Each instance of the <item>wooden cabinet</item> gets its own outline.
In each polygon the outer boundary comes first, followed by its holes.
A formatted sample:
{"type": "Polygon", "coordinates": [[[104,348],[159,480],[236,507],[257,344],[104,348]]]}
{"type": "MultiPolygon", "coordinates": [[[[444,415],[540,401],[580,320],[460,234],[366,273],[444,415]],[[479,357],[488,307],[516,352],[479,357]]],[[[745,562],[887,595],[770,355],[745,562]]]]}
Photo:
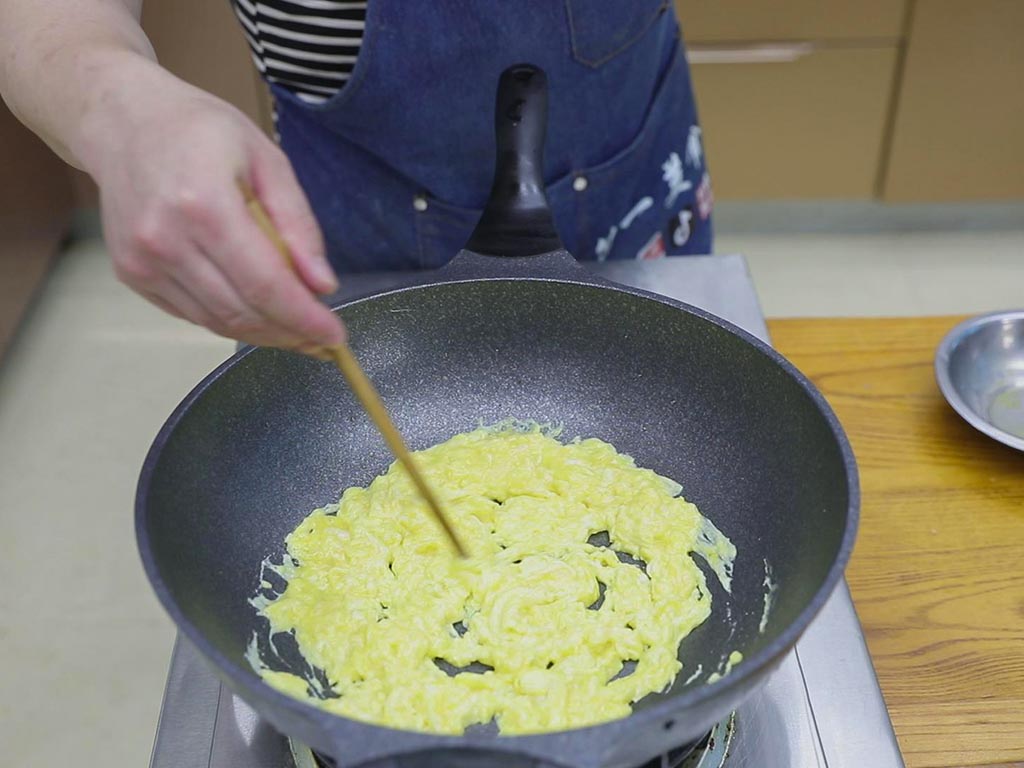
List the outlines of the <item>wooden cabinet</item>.
{"type": "Polygon", "coordinates": [[[694,43],[747,42],[756,41],[867,41],[893,43],[902,36],[906,9],[906,0],[676,0],[676,8],[687,42],[694,43]]]}
{"type": "Polygon", "coordinates": [[[0,182],[0,356],[2,356],[33,296],[45,277],[50,264],[56,255],[69,225],[72,207],[71,183],[65,165],[0,102],[0,168],[3,172],[0,182]]]}
{"type": "Polygon", "coordinates": [[[1024,197],[1024,3],[1019,0],[919,0],[915,4],[899,96],[896,104],[892,144],[883,196],[890,201],[927,201],[1024,197]]]}
{"type": "Polygon", "coordinates": [[[694,49],[692,72],[709,165],[716,196],[721,199],[754,198],[870,198],[874,193],[883,154],[886,119],[897,58],[895,45],[875,48],[782,48],[738,49],[726,56],[722,50],[702,64],[701,49],[694,49]]]}
{"type": "Polygon", "coordinates": [[[881,198],[891,201],[946,201],[1024,197],[1024,3],[1019,0],[675,0],[688,45],[710,164],[718,198],[881,198]]]}
{"type": "Polygon", "coordinates": [[[676,0],[676,8],[687,44],[710,169],[718,199],[825,198],[867,199],[875,196],[884,165],[887,132],[907,5],[897,0],[676,0]]]}

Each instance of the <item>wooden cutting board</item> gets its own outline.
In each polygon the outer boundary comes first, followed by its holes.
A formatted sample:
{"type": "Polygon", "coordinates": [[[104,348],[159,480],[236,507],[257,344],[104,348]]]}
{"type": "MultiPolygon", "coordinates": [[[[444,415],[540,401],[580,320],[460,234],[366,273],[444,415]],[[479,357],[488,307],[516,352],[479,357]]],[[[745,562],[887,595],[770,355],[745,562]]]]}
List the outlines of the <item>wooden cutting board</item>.
{"type": "Polygon", "coordinates": [[[963,766],[1024,766],[1024,454],[988,439],[961,420],[944,401],[933,378],[933,353],[942,336],[962,317],[886,319],[801,319],[768,321],[774,345],[815,381],[837,412],[850,437],[860,466],[863,500],[860,536],[846,576],[908,768],[959,768],[963,766]]]}

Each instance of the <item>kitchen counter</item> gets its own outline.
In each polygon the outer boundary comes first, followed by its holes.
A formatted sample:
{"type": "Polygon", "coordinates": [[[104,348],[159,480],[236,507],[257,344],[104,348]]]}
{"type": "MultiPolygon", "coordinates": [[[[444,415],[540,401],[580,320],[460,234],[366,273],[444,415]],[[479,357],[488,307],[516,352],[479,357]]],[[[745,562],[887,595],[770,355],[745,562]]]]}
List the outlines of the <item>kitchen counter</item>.
{"type": "Polygon", "coordinates": [[[942,337],[961,317],[888,319],[806,319],[769,321],[773,344],[816,382],[835,409],[851,440],[860,466],[863,501],[860,534],[847,577],[894,726],[908,768],[1024,765],[1024,455],[991,440],[964,423],[944,401],[933,378],[933,352],[942,337]]]}
{"type": "MultiPolygon", "coordinates": [[[[175,630],[144,579],[136,550],[130,512],[140,463],[162,421],[190,387],[231,352],[231,343],[164,315],[115,281],[101,241],[81,242],[57,262],[0,371],[0,582],[20,587],[6,591],[0,625],[5,652],[0,658],[0,735],[4,765],[102,765],[108,768],[136,768],[148,761],[175,630]]],[[[939,675],[903,682],[898,672],[915,664],[900,647],[924,649],[921,660],[935,659],[927,632],[908,628],[921,622],[907,595],[901,615],[885,602],[903,590],[890,575],[900,563],[881,565],[880,586],[871,584],[868,552],[885,497],[878,488],[879,465],[898,451],[874,448],[886,411],[880,402],[870,403],[871,422],[863,422],[854,386],[825,372],[882,367],[901,344],[888,344],[889,332],[866,335],[858,353],[842,357],[830,353],[850,348],[851,326],[812,320],[812,334],[787,321],[774,324],[775,341],[818,379],[847,422],[862,462],[867,493],[863,534],[850,577],[911,766],[1020,761],[1020,720],[1004,725],[1001,735],[974,713],[995,695],[1008,718],[1023,707],[1011,705],[1004,689],[1022,690],[1020,664],[1011,670],[1021,631],[1002,597],[989,598],[995,619],[1017,629],[985,632],[1000,639],[999,652],[974,651],[961,666],[979,681],[970,691],[959,678],[948,688],[939,675]],[[960,754],[977,753],[977,761],[942,752],[943,734],[960,754]],[[941,735],[928,735],[929,723],[941,724],[941,735]],[[880,335],[888,352],[875,352],[880,335]]],[[[901,314],[981,312],[1020,301],[1022,233],[974,232],[921,234],[769,236],[752,234],[718,238],[721,248],[747,252],[760,298],[768,314],[901,314]]],[[[990,502],[1008,496],[1004,488],[1024,466],[1024,458],[976,435],[946,408],[933,387],[929,365],[932,345],[952,318],[914,342],[916,389],[954,437],[941,451],[953,451],[960,440],[975,457],[967,473],[984,479],[990,467],[1002,478],[990,502]]],[[[892,497],[893,510],[915,505],[917,519],[928,519],[929,503],[892,497]]],[[[958,542],[954,527],[936,512],[935,523],[944,540],[958,542]]],[[[980,505],[956,501],[981,520],[980,505]]],[[[932,613],[932,623],[951,622],[947,614],[932,613]]],[[[1001,569],[1008,573],[1015,564],[1003,553],[1001,569]]],[[[878,768],[871,759],[851,765],[878,768]]],[[[965,462],[946,457],[943,467],[965,462]]],[[[955,627],[963,638],[978,635],[955,627]]],[[[1012,539],[984,534],[987,541],[1012,539]]]]}

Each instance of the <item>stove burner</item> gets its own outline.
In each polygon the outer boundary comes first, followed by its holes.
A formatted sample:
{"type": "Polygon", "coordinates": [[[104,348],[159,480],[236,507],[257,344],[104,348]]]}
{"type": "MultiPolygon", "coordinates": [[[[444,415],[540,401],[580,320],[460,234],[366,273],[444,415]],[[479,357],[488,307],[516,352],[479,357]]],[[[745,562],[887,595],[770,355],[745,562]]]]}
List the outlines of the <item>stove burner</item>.
{"type": "MultiPolygon", "coordinates": [[[[697,742],[674,749],[649,761],[638,768],[725,768],[729,748],[735,731],[735,713],[713,727],[707,736],[697,742]]],[[[317,754],[291,740],[290,745],[296,768],[337,768],[333,759],[317,754]]]]}

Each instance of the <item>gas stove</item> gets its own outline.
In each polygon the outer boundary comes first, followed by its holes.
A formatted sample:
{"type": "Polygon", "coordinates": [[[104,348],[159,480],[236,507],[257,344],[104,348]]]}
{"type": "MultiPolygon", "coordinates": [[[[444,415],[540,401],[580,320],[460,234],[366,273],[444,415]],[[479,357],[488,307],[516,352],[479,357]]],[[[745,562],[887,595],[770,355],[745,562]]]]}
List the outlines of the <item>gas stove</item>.
{"type": "MultiPolygon", "coordinates": [[[[766,684],[699,743],[674,750],[639,768],[898,768],[904,766],[846,583],[842,581],[824,608],[766,684]]],[[[327,763],[279,733],[221,683],[190,643],[180,635],[174,647],[150,768],[319,768],[327,763]]],[[[609,279],[672,297],[706,309],[767,340],[768,333],[744,258],[737,256],[667,258],[649,262],[608,262],[591,266],[609,279]]],[[[369,294],[407,281],[408,276],[391,274],[350,277],[339,299],[369,294]]],[[[339,765],[344,767],[344,755],[336,755],[339,765]]]]}

